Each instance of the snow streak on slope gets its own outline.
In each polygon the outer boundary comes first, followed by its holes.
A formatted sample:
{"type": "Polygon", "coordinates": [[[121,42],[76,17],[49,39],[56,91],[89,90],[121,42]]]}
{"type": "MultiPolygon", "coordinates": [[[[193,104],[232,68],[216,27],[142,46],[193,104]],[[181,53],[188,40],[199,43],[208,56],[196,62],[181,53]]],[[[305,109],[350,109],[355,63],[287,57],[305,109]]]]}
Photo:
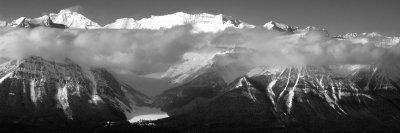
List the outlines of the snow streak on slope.
{"type": "Polygon", "coordinates": [[[166,72],[161,75],[161,78],[170,78],[172,83],[181,83],[185,81],[187,79],[197,77],[201,71],[210,67],[213,63],[213,60],[214,56],[218,53],[185,53],[182,58],[182,62],[170,67],[166,72]]]}
{"type": "Polygon", "coordinates": [[[140,110],[151,109],[155,110],[157,109],[142,106],[149,106],[151,103],[151,99],[145,95],[137,91],[133,88],[119,81],[110,73],[103,69],[87,69],[83,68],[69,60],[62,62],[49,61],[39,57],[31,57],[20,60],[11,60],[0,65],[0,86],[2,98],[0,102],[1,105],[15,104],[15,106],[0,106],[0,115],[9,115],[17,118],[21,117],[34,119],[56,114],[57,115],[45,119],[52,120],[76,120],[80,121],[90,120],[94,121],[98,120],[100,121],[109,120],[116,121],[130,119],[135,112],[140,110]],[[13,99],[13,103],[7,102],[13,99]],[[13,110],[8,113],[7,110],[13,110]],[[25,115],[26,112],[31,112],[25,115]],[[12,113],[14,111],[17,113],[12,113]]]}
{"type": "Polygon", "coordinates": [[[11,75],[12,77],[13,73],[9,73],[3,77],[0,78],[0,85],[5,79],[10,78],[11,75]]]}
{"type": "Polygon", "coordinates": [[[167,71],[159,73],[154,73],[145,76],[151,78],[161,78],[169,80],[170,84],[173,85],[181,84],[191,80],[202,74],[209,72],[217,72],[219,76],[221,76],[227,83],[231,82],[239,76],[240,76],[247,72],[245,67],[247,65],[231,63],[221,63],[231,58],[236,54],[241,54],[234,48],[215,48],[214,50],[205,52],[206,51],[200,52],[188,52],[183,55],[181,60],[170,67],[167,71]]]}

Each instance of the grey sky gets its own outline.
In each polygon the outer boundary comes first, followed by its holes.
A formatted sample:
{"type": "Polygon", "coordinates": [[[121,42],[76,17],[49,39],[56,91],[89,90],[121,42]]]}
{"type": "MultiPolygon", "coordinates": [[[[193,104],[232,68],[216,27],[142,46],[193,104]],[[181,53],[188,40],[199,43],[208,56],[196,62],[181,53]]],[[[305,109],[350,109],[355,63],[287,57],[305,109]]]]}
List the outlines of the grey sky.
{"type": "Polygon", "coordinates": [[[302,27],[310,25],[320,27],[327,28],[330,34],[334,35],[351,32],[377,32],[389,36],[400,36],[400,17],[397,16],[400,12],[400,0],[278,0],[182,0],[0,0],[0,20],[10,21],[21,16],[36,17],[40,16],[44,13],[57,12],[61,9],[78,5],[82,7],[80,12],[94,21],[102,25],[112,23],[115,19],[123,17],[131,17],[138,19],[152,15],[162,15],[182,11],[189,13],[200,13],[204,12],[229,15],[255,25],[262,25],[268,21],[272,20],[286,24],[302,27]]]}

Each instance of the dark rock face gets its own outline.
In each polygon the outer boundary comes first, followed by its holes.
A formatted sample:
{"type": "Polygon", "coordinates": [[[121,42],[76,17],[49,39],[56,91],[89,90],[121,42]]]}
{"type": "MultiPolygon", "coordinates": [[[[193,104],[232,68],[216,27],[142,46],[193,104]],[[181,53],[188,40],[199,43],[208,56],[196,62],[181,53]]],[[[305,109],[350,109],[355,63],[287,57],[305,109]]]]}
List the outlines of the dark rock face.
{"type": "Polygon", "coordinates": [[[39,19],[35,18],[37,19],[31,18],[24,18],[22,21],[22,22],[17,25],[18,27],[29,28],[33,28],[41,26],[52,28],[57,28],[64,29],[69,28],[66,25],[62,24],[58,24],[53,22],[50,18],[46,18],[45,20],[39,19]]]}
{"type": "Polygon", "coordinates": [[[222,18],[224,23],[230,22],[231,23],[235,26],[238,27],[242,22],[238,19],[233,19],[233,18],[229,16],[225,16],[222,18]]]}
{"type": "Polygon", "coordinates": [[[71,62],[61,63],[51,62],[39,57],[31,57],[18,61],[10,61],[0,66],[0,120],[5,121],[42,122],[60,122],[65,121],[88,122],[117,121],[127,121],[124,112],[131,111],[132,99],[129,99],[125,96],[128,94],[134,97],[142,94],[134,94],[129,91],[131,88],[115,79],[110,73],[103,69],[85,70],[79,66],[71,62]]]}
{"type": "Polygon", "coordinates": [[[298,122],[308,126],[328,128],[338,128],[342,127],[346,129],[351,128],[362,128],[367,125],[372,126],[381,126],[385,125],[393,127],[392,122],[399,120],[394,119],[400,115],[398,105],[400,101],[398,90],[390,83],[383,85],[373,84],[374,79],[378,79],[387,81],[391,80],[384,77],[379,77],[375,68],[370,69],[371,67],[356,69],[353,74],[346,77],[339,76],[329,68],[308,66],[301,68],[285,68],[278,72],[267,75],[250,77],[261,84],[266,88],[267,95],[274,105],[273,110],[277,119],[282,122],[298,122]],[[367,84],[371,88],[377,88],[373,90],[366,89],[367,84]],[[382,113],[381,109],[386,111],[382,113]]]}
{"type": "Polygon", "coordinates": [[[284,24],[280,24],[276,22],[272,21],[268,23],[273,26],[272,29],[276,31],[288,33],[294,33],[300,28],[293,26],[286,25],[284,24]]]}
{"type": "MultiPolygon", "coordinates": [[[[225,126],[231,123],[239,123],[270,126],[275,125],[287,126],[296,123],[302,126],[312,129],[329,131],[346,130],[360,130],[367,131],[388,130],[397,129],[400,122],[400,94],[395,81],[387,76],[384,71],[378,67],[370,66],[357,67],[351,71],[351,74],[346,76],[339,75],[334,69],[327,67],[309,66],[305,67],[266,67],[261,70],[254,70],[244,77],[239,78],[228,85],[223,83],[215,89],[218,93],[208,97],[191,95],[184,95],[191,93],[186,91],[192,91],[190,83],[174,89],[183,91],[167,91],[161,95],[164,100],[169,101],[162,106],[172,117],[161,122],[169,126],[172,123],[180,123],[189,126],[193,126],[193,123],[224,124],[225,126]],[[176,99],[178,92],[183,95],[176,99]],[[173,97],[173,100],[166,100],[166,99],[173,97]],[[176,110],[181,110],[177,114],[176,110]],[[176,92],[174,96],[172,92],[176,92]]],[[[206,82],[202,88],[212,88],[206,82]]],[[[194,83],[201,79],[195,79],[194,83]]],[[[213,75],[209,73],[205,75],[213,75]]]]}
{"type": "MultiPolygon", "coordinates": [[[[171,114],[178,114],[181,112],[186,112],[185,108],[180,108],[186,105],[192,106],[196,106],[198,102],[202,102],[202,99],[207,99],[212,98],[218,95],[223,89],[227,87],[227,85],[224,80],[215,73],[212,72],[201,75],[190,82],[181,86],[173,88],[164,92],[164,93],[158,96],[155,101],[155,106],[159,107],[164,111],[168,112],[171,114]],[[189,105],[193,103],[195,105],[189,105]]],[[[190,107],[186,109],[191,109],[190,107]]]]}

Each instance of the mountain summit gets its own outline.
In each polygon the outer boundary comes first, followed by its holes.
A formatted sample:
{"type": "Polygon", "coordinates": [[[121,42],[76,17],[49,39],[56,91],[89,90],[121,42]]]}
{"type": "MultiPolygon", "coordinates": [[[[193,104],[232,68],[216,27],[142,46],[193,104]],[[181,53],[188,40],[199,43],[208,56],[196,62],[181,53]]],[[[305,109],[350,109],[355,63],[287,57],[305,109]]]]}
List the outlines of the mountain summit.
{"type": "Polygon", "coordinates": [[[54,24],[59,24],[64,25],[69,28],[76,29],[98,29],[102,28],[113,29],[148,29],[152,30],[167,29],[177,26],[188,25],[186,24],[193,26],[193,32],[215,32],[224,30],[227,28],[254,28],[255,26],[222,14],[216,15],[206,13],[196,14],[188,14],[183,12],[179,12],[171,14],[160,16],[152,16],[148,18],[144,18],[139,20],[135,20],[134,18],[123,18],[117,19],[114,23],[108,24],[103,27],[82,15],[76,12],[65,9],[60,11],[59,13],[51,13],[38,18],[32,18],[22,17],[17,19],[8,24],[14,27],[25,27],[30,28],[38,26],[55,27],[46,23],[50,22],[54,24]]]}
{"type": "Polygon", "coordinates": [[[268,29],[271,30],[275,30],[289,32],[293,32],[299,29],[298,27],[286,25],[287,24],[283,24],[272,21],[269,22],[263,25],[263,27],[268,29]]]}
{"type": "Polygon", "coordinates": [[[81,14],[65,9],[56,14],[54,13],[50,13],[49,15],[51,19],[54,23],[63,24],[70,28],[85,29],[95,29],[102,28],[100,25],[87,18],[81,14]]]}
{"type": "Polygon", "coordinates": [[[41,17],[35,18],[21,17],[11,22],[9,25],[14,27],[18,27],[33,28],[39,26],[51,27],[56,28],[61,28],[82,29],[95,29],[102,28],[100,25],[92,21],[81,14],[68,10],[62,10],[58,13],[50,13],[49,15],[45,15],[41,17]]]}
{"type": "Polygon", "coordinates": [[[113,23],[104,26],[105,28],[118,29],[149,29],[153,30],[164,29],[173,28],[171,27],[178,26],[188,24],[192,25],[194,29],[194,32],[215,32],[223,30],[230,27],[239,28],[250,27],[254,27],[254,26],[243,22],[237,19],[232,19],[232,17],[228,17],[221,14],[217,15],[209,14],[205,13],[199,14],[193,14],[193,15],[182,12],[175,13],[161,16],[152,16],[149,18],[144,18],[139,20],[135,20],[132,18],[124,18],[118,19],[113,23]]]}
{"type": "Polygon", "coordinates": [[[11,60],[0,65],[0,117],[1,121],[15,121],[28,123],[31,122],[60,122],[64,121],[85,122],[125,121],[128,120],[126,116],[140,106],[146,105],[150,103],[150,98],[127,85],[119,81],[110,73],[103,69],[98,69],[86,70],[78,65],[70,61],[63,63],[45,60],[44,58],[34,56],[19,60],[11,60]]]}

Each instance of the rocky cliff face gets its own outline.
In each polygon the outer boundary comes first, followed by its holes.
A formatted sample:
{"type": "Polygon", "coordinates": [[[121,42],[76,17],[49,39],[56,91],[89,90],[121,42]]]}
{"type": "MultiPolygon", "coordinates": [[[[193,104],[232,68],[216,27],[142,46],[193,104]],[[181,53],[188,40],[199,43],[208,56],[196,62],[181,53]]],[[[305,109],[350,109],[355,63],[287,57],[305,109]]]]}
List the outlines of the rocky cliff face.
{"type": "Polygon", "coordinates": [[[400,113],[400,94],[395,81],[386,74],[385,69],[376,66],[356,65],[346,65],[342,66],[319,66],[285,67],[267,66],[255,68],[245,76],[240,78],[229,84],[223,82],[217,85],[202,83],[202,88],[212,88],[218,92],[206,96],[196,95],[190,95],[196,87],[190,85],[202,80],[215,79],[205,76],[199,76],[200,79],[196,79],[183,86],[167,91],[161,96],[165,102],[160,106],[170,114],[174,116],[171,120],[198,122],[205,121],[210,124],[226,123],[235,123],[281,125],[286,126],[291,123],[297,123],[307,127],[332,130],[342,129],[352,129],[373,130],[379,127],[386,127],[390,129],[396,128],[399,121],[400,113]],[[171,97],[172,92],[179,92],[179,95],[175,94],[171,97]]]}
{"type": "Polygon", "coordinates": [[[22,60],[14,60],[1,64],[0,69],[0,119],[3,121],[40,122],[45,122],[78,121],[83,122],[88,121],[92,122],[111,121],[124,121],[127,119],[124,113],[132,110],[133,106],[148,104],[149,97],[135,91],[130,91],[132,88],[120,82],[104,69],[100,69],[86,70],[70,61],[60,63],[46,60],[39,57],[30,57],[22,60]]]}
{"type": "Polygon", "coordinates": [[[49,16],[46,15],[38,18],[33,18],[21,17],[11,22],[9,25],[13,27],[33,28],[40,26],[48,27],[53,28],[59,28],[63,29],[67,28],[67,26],[63,24],[54,23],[49,16]]]}

